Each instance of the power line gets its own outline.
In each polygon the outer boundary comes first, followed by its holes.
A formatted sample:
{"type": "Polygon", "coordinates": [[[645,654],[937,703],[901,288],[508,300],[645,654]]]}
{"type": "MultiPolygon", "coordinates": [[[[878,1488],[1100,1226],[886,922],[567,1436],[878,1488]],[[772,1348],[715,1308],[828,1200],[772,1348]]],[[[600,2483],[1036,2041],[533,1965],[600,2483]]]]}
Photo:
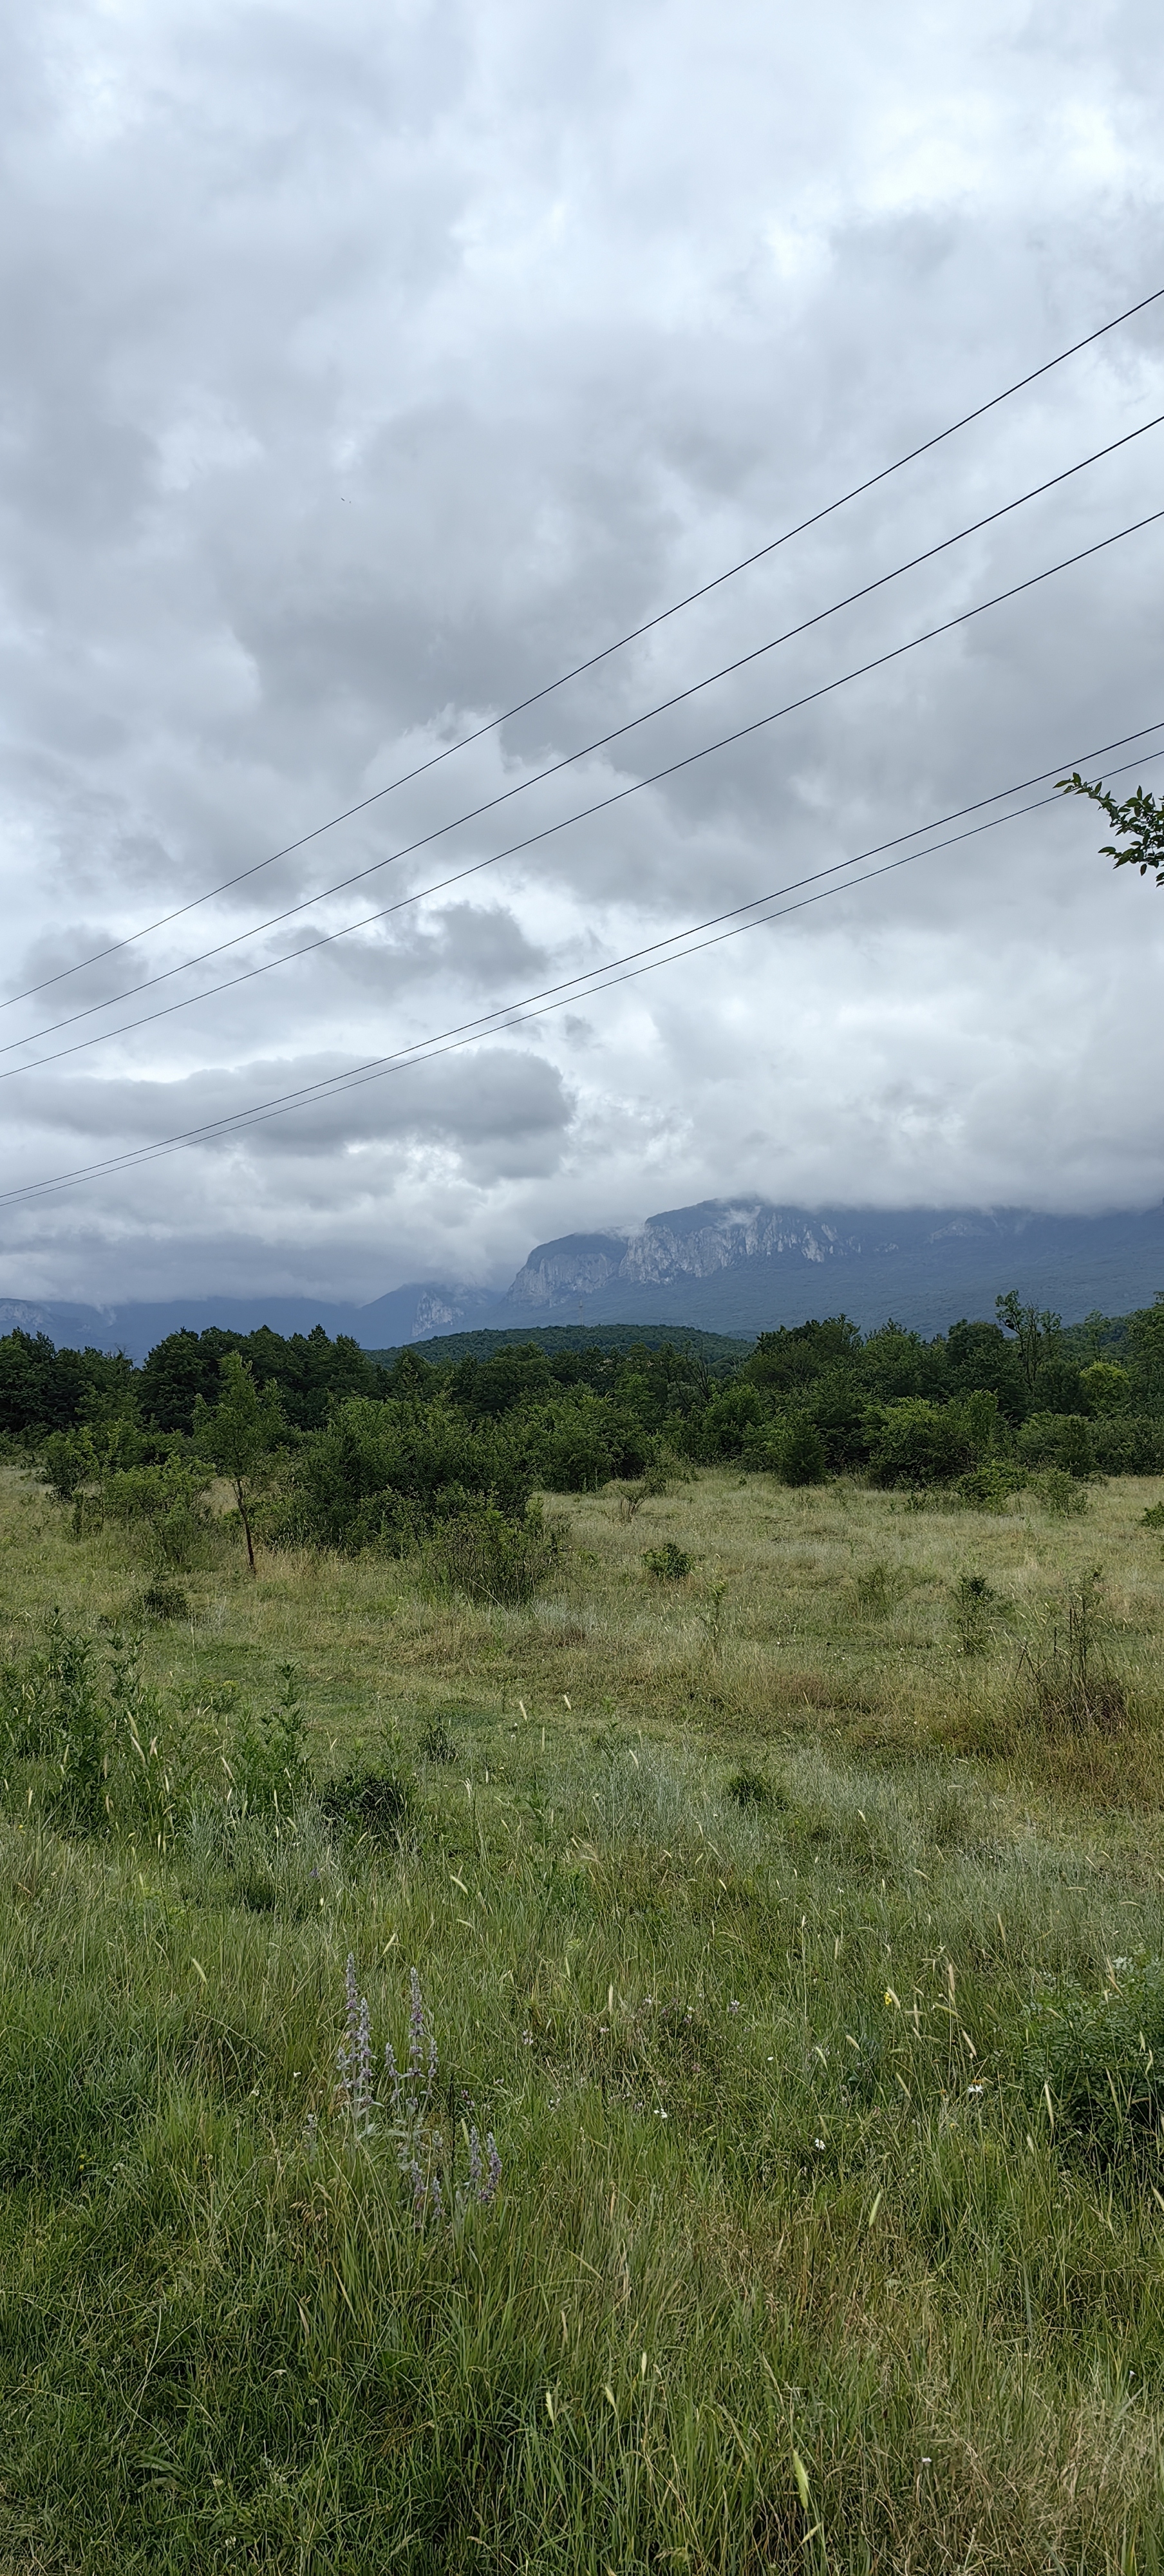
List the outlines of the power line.
{"type": "MultiPolygon", "coordinates": [[[[1164,423],[1163,413],[923,551],[794,626],[618,726],[376,862],[221,941],[213,947],[145,979],[136,989],[140,995],[310,910],[325,901],[515,799],[696,696],[904,576],[1131,443],[1164,423]]],[[[0,1055],[25,1047],[116,1007],[116,998],[95,1003],[0,1047],[0,1055]]],[[[328,945],[333,938],[349,935],[346,929],[312,942],[310,947],[328,945]]],[[[181,1009],[209,996],[200,993],[173,1007],[181,1009]]],[[[123,1032],[114,1029],[87,1043],[99,1043],[123,1032]]],[[[264,972],[288,960],[278,959],[253,972],[264,972]]],[[[408,904],[423,899],[419,893],[404,899],[408,904]]],[[[310,952],[310,948],[290,953],[299,957],[310,952]]],[[[146,1024],[144,1019],[123,1026],[134,1027],[146,1024]]],[[[56,1055],[33,1062],[55,1062],[56,1055]]],[[[366,920],[348,929],[367,926],[366,920]]]]}
{"type": "MultiPolygon", "coordinates": [[[[144,1027],[249,982],[285,964],[292,963],[407,908],[431,895],[476,876],[507,858],[547,840],[574,825],[629,800],[633,796],[823,698],[969,622],[989,610],[1032,589],[1130,535],[1164,518],[1163,508],[964,611],[821,686],[644,777],[466,867],[334,932],[326,933],[304,947],[250,969],[220,985],[168,1005],[19,1066],[0,1071],[0,1082],[7,1082],[144,1027]]],[[[427,837],[428,841],[442,836],[436,831],[427,837]]]]}
{"type": "Polygon", "coordinates": [[[1135,303],[846,492],[545,685],[410,770],[249,867],[124,938],[0,1002],[4,1010],[120,952],[268,868],[431,771],[629,646],[906,468],[1163,298],[1164,286],[1135,303]]]}
{"type": "MultiPolygon", "coordinates": [[[[895,858],[857,878],[804,895],[802,889],[860,863],[875,850],[832,866],[565,981],[380,1058],[228,1116],[45,1180],[0,1193],[0,1206],[50,1195],[90,1179],[126,1172],[201,1143],[220,1142],[294,1110],[344,1096],[346,1092],[500,1034],[725,941],[895,871],[1061,801],[1057,792],[895,858]],[[801,899],[772,913],[759,910],[790,892],[801,899]]],[[[917,839],[1024,788],[1013,786],[899,837],[917,839]]],[[[1059,771],[1102,756],[1115,742],[1055,764],[1059,771]]],[[[1108,771],[1114,777],[1164,755],[1162,748],[1108,771]]],[[[1057,773],[1050,768],[1024,784],[1036,784],[1057,773]]]]}

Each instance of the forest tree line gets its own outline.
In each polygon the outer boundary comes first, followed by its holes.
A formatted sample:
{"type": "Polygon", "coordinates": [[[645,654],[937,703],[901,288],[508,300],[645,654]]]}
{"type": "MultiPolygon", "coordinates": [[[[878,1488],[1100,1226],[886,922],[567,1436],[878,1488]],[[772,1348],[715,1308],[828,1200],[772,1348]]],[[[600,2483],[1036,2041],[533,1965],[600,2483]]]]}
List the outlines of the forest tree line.
{"type": "Polygon", "coordinates": [[[673,1344],[545,1350],[535,1339],[441,1362],[439,1345],[376,1357],[345,1336],[179,1331],[159,1343],[139,1367],[124,1356],[56,1348],[47,1336],[18,1330],[0,1339],[0,1436],[11,1455],[35,1461],[80,1528],[108,1518],[173,1523],[175,1563],[217,1474],[233,1484],[251,1555],[254,1525],[272,1542],[403,1551],[425,1543],[440,1524],[490,1512],[495,1528],[527,1524],[537,1493],[595,1490],[615,1480],[663,1482],[700,1464],[730,1463],[798,1485],[853,1473],[885,1487],[951,1487],[966,1504],[997,1505],[1035,1475],[1164,1474],[1164,1299],[1121,1319],[1096,1314],[1071,1327],[1009,1294],[998,1298],[995,1320],[961,1321],[929,1340],[892,1322],[866,1335],[844,1316],[764,1332],[739,1362],[673,1344]]]}

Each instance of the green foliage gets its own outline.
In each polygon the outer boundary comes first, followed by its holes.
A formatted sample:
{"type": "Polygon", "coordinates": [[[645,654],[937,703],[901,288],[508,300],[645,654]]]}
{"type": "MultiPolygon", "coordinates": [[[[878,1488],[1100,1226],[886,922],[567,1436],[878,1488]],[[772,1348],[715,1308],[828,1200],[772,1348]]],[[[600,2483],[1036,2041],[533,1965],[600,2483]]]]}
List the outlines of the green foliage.
{"type": "Polygon", "coordinates": [[[385,1374],[351,1337],[340,1335],[333,1342],[318,1325],[310,1334],[285,1338],[265,1327],[247,1335],[214,1326],[198,1334],[186,1328],[167,1337],[153,1348],[137,1376],[136,1393],[142,1419],[163,1432],[192,1434],[198,1400],[213,1406],[220,1392],[223,1362],[231,1352],[237,1355],[259,1389],[277,1384],[282,1414],[291,1428],[305,1432],[322,1428],[334,1404],[354,1395],[372,1396],[384,1390],[385,1374]]]}
{"type": "Polygon", "coordinates": [[[1079,1373],[1080,1388],[1088,1412],[1096,1416],[1105,1417],[1127,1413],[1130,1408],[1132,1392],[1131,1372],[1119,1364],[1100,1359],[1092,1362],[1079,1373]]]}
{"type": "MultiPolygon", "coordinates": [[[[399,1844],[415,1838],[420,1814],[414,1785],[398,1769],[387,1770],[353,1769],[323,1785],[318,1794],[318,1803],[328,1824],[353,1837],[388,1845],[399,1844]]],[[[448,1754],[429,1758],[449,1759],[448,1754]]]]}
{"type": "Polygon", "coordinates": [[[93,1640],[65,1623],[59,1611],[50,1618],[43,1642],[3,1675],[3,1727],[10,1781],[22,1780],[27,1807],[38,1806],[62,1831],[83,1836],[117,1829],[163,1841],[172,1830],[175,1782],[161,1748],[162,1712],[158,1695],[144,1674],[139,1643],[112,1633],[101,1654],[93,1640]]]}
{"type": "Polygon", "coordinates": [[[38,1441],[55,1431],[67,1431],[83,1421],[99,1421],[130,1409],[133,1400],[131,1364],[121,1355],[111,1357],[92,1348],[81,1352],[56,1348],[48,1336],[18,1329],[0,1338],[0,1432],[22,1441],[38,1441]]]}
{"type": "Polygon", "coordinates": [[[1158,2169],[1159,2143],[1164,2117],[1164,1968],[1157,1957],[1109,1965],[1107,1980],[1097,1992],[1066,1976],[1042,1987],[1028,2027],[1025,2061],[1032,2112],[1038,2118],[1049,2098],[1060,2146],[1109,2170],[1129,2160],[1154,2174],[1158,2169]]]}
{"type": "Polygon", "coordinates": [[[779,1472],[783,1483],[795,1487],[819,1485],[825,1481],[827,1469],[825,1446],[817,1427],[807,1416],[798,1413],[789,1417],[777,1438],[776,1451],[779,1472]]]}
{"type": "Polygon", "coordinates": [[[1063,1518],[1082,1515],[1088,1509],[1088,1496],[1085,1484],[1076,1478],[1070,1470],[1061,1466],[1051,1466],[1030,1478],[1030,1488],[1043,1507],[1052,1517],[1063,1518]]]}
{"type": "Polygon", "coordinates": [[[562,1539],[558,1526],[546,1521],[538,1503],[530,1503],[521,1519],[509,1516],[486,1502],[444,1517],[423,1548],[422,1561],[426,1582],[437,1592],[462,1594],[471,1601],[520,1606],[528,1603],[552,1575],[561,1553],[562,1539]]]}
{"type": "Polygon", "coordinates": [[[1028,1396],[1033,1399],[1036,1388],[1050,1366],[1062,1357],[1062,1324],[1060,1315],[1022,1303],[1017,1290],[996,1296],[996,1312],[999,1325],[1012,1335],[1028,1396]]]}
{"type": "Polygon", "coordinates": [[[282,1689],[273,1708],[261,1713],[244,1706],[238,1718],[232,1741],[230,1767],[237,1806],[242,1811],[276,1809],[294,1810],[310,1788],[310,1773],[299,1679],[295,1665],[289,1663],[281,1666],[282,1689]]]}
{"type": "Polygon", "coordinates": [[[990,1641],[991,1616],[996,1600],[995,1592],[984,1575],[977,1573],[965,1573],[959,1578],[954,1599],[954,1618],[961,1651],[968,1656],[985,1653],[990,1641]]]}
{"type": "Polygon", "coordinates": [[[1164,1532],[1164,1502],[1159,1502],[1145,1509],[1140,1518],[1140,1526],[1151,1530],[1164,1532]]]}
{"type": "Polygon", "coordinates": [[[1103,790],[1102,781],[1088,782],[1076,771],[1069,778],[1057,782],[1060,792],[1084,796],[1096,803],[1128,846],[1121,848],[1114,844],[1101,845],[1100,854],[1112,858],[1115,867],[1136,866],[1142,877],[1154,871],[1157,886],[1164,884],[1164,803],[1140,787],[1120,803],[1103,790]]]}
{"type": "Polygon", "coordinates": [[[960,1409],[940,1406],[921,1398],[908,1398],[869,1411],[869,1454],[872,1479],[881,1486],[923,1486],[953,1480],[974,1462],[974,1441],[960,1409]]]}
{"type": "Polygon", "coordinates": [[[353,1398],[338,1407],[327,1428],[295,1454],[271,1534],[352,1553],[374,1545],[394,1554],[406,1554],[428,1537],[443,1519],[461,1516],[477,1502],[487,1502],[511,1521],[521,1521],[534,1489],[534,1467],[510,1421],[473,1423],[444,1397],[426,1404],[397,1397],[381,1402],[353,1398]]]}
{"type": "Polygon", "coordinates": [[[648,1574],[657,1581],[680,1581],[688,1575],[695,1561],[693,1556],[671,1539],[654,1548],[642,1552],[642,1561],[648,1574]]]}
{"type": "Polygon", "coordinates": [[[217,1403],[212,1409],[200,1393],[194,1402],[193,1441],[195,1451],[208,1461],[231,1483],[244,1534],[250,1571],[256,1573],[253,1533],[255,1499],[270,1478],[272,1459],[285,1441],[286,1427],[276,1383],[272,1382],[259,1389],[249,1366],[234,1350],[226,1352],[220,1363],[220,1391],[217,1403]]]}
{"type": "Polygon", "coordinates": [[[1038,1412],[1029,1416],[1017,1435],[1018,1456],[1027,1468],[1054,1467],[1075,1478],[1085,1479],[1095,1472],[1095,1454],[1091,1426],[1085,1417],[1038,1412]]]}
{"type": "Polygon", "coordinates": [[[1025,1472],[1014,1460],[1003,1457],[988,1457],[985,1462],[969,1470],[957,1479],[956,1493],[958,1501],[969,1509],[995,1513],[1005,1513],[1027,1481],[1025,1472]]]}

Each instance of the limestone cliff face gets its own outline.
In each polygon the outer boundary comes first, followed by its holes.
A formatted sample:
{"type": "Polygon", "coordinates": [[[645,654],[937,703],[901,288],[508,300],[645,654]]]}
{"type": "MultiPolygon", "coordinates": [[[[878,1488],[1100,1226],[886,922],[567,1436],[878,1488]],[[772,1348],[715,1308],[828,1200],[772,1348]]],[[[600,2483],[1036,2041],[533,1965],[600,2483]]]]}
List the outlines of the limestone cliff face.
{"type": "Polygon", "coordinates": [[[623,1237],[577,1234],[536,1247],[513,1282],[505,1302],[523,1310],[541,1311],[594,1294],[623,1273],[623,1260],[627,1247],[623,1237]]]}
{"type": "Polygon", "coordinates": [[[871,1216],[867,1225],[773,1206],[756,1199],[733,1202],[710,1202],[649,1217],[642,1230],[629,1236],[577,1234],[535,1247],[507,1293],[505,1304],[523,1311],[543,1311],[591,1296],[617,1282],[636,1287],[668,1286],[683,1280],[703,1280],[757,1259],[781,1258],[818,1267],[871,1252],[893,1252],[899,1248],[892,1227],[871,1216]]]}

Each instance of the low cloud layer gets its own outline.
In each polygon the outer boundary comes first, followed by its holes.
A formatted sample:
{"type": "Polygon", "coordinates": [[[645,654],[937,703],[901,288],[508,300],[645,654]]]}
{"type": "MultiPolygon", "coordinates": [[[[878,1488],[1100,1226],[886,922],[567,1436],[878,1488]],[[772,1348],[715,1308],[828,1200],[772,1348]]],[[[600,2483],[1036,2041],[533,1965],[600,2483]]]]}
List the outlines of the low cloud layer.
{"type": "MultiPolygon", "coordinates": [[[[1163,282],[1156,21],[1145,5],[822,8],[566,5],[151,5],[100,12],[50,3],[8,23],[0,82],[9,134],[0,254],[9,386],[0,434],[6,991],[44,987],[0,1013],[3,1188],[17,1190],[439,1037],[641,947],[1164,719],[1158,635],[1164,520],[839,690],[844,674],[1160,508],[1161,428],[540,783],[544,771],[1164,411],[1164,303],[612,659],[387,796],[383,790],[1163,282]],[[829,692],[628,799],[640,780],[818,689],[829,692]]],[[[106,1298],[262,1287],[370,1297],[406,1276],[507,1277],[534,1240],[736,1190],[799,1201],[1144,1205],[1160,1196],[1164,902],[1099,858],[1093,809],[1059,803],[607,992],[567,994],[565,1007],[195,1150],[0,1208],[0,1294],[106,1298]]],[[[1157,784],[1153,738],[1090,764],[1157,784]]]]}

